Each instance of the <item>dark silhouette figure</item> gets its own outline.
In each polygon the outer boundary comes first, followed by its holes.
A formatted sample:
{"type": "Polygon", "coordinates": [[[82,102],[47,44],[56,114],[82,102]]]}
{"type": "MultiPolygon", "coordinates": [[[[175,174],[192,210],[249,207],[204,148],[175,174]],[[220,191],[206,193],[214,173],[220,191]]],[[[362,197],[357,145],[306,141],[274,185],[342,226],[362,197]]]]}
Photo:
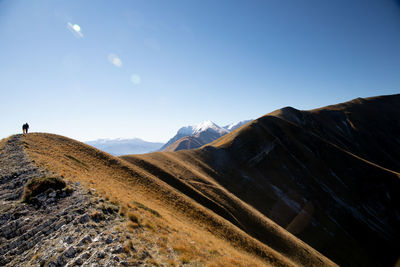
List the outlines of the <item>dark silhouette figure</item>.
{"type": "Polygon", "coordinates": [[[23,124],[22,128],[23,130],[23,134],[28,133],[29,125],[30,124],[27,123],[23,124]]]}

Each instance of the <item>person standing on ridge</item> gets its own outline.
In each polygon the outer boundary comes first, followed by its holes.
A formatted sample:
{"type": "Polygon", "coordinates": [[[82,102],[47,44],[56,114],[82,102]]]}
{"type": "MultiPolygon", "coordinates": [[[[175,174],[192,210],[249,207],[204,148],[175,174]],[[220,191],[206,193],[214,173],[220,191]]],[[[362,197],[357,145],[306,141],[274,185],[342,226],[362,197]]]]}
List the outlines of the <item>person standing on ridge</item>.
{"type": "Polygon", "coordinates": [[[29,125],[30,124],[27,123],[23,124],[22,128],[23,130],[23,134],[28,133],[29,125]]]}

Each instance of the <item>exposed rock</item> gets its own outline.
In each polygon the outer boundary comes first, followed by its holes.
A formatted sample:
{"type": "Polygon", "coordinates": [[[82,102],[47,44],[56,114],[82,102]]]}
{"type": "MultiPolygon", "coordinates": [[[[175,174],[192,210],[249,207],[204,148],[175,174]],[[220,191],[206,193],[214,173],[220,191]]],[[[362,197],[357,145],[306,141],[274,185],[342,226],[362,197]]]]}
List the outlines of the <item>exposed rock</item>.
{"type": "Polygon", "coordinates": [[[69,244],[70,244],[75,240],[72,236],[68,236],[65,238],[65,242],[69,244]]]}
{"type": "Polygon", "coordinates": [[[95,211],[93,196],[81,188],[79,183],[69,183],[69,191],[65,190],[57,191],[50,189],[32,198],[29,204],[20,202],[24,186],[31,179],[37,177],[49,177],[54,175],[36,167],[25,154],[21,145],[21,135],[17,135],[10,138],[0,152],[0,160],[2,164],[0,170],[0,266],[66,266],[77,265],[104,266],[113,261],[114,254],[107,255],[104,250],[111,251],[116,248],[112,236],[105,238],[104,234],[94,242],[91,236],[93,227],[100,228],[102,233],[115,231],[110,230],[118,224],[116,214],[107,214],[107,221],[100,225],[87,225],[91,223],[89,215],[95,211]],[[93,251],[89,251],[89,244],[95,243],[93,251]],[[91,257],[94,253],[97,257],[91,257]]]}
{"type": "Polygon", "coordinates": [[[66,250],[66,251],[64,255],[69,258],[75,257],[73,256],[76,254],[77,250],[72,246],[70,247],[66,250]]]}
{"type": "Polygon", "coordinates": [[[114,241],[113,240],[112,236],[108,236],[106,240],[105,239],[106,244],[110,244],[114,241]]]}
{"type": "Polygon", "coordinates": [[[106,255],[103,251],[98,251],[100,252],[97,252],[96,256],[101,259],[105,258],[105,254],[106,255]]]}
{"type": "Polygon", "coordinates": [[[89,222],[89,217],[88,213],[86,213],[79,218],[79,223],[85,223],[89,222]]]}
{"type": "Polygon", "coordinates": [[[149,257],[151,258],[152,257],[147,250],[144,250],[141,254],[140,259],[143,260],[149,257]]]}
{"type": "Polygon", "coordinates": [[[90,253],[86,252],[87,253],[83,253],[82,256],[83,259],[87,259],[92,255],[90,253]]]}
{"type": "Polygon", "coordinates": [[[80,240],[81,241],[77,244],[80,246],[85,245],[83,244],[91,243],[92,241],[91,237],[89,236],[91,235],[88,235],[86,236],[80,240]]]}
{"type": "MultiPolygon", "coordinates": [[[[56,174],[40,168],[25,154],[22,135],[15,135],[1,143],[0,154],[0,266],[66,266],[135,266],[139,264],[146,266],[152,266],[151,259],[154,255],[160,256],[158,244],[148,237],[145,226],[135,230],[135,234],[143,230],[144,235],[135,235],[127,231],[125,227],[126,220],[118,214],[119,207],[99,197],[94,189],[87,190],[81,187],[81,183],[65,182],[65,187],[58,189],[50,188],[31,197],[29,202],[21,202],[26,183],[35,178],[49,178],[53,177],[63,179],[63,177],[56,174]],[[125,251],[123,245],[128,239],[131,244],[128,252],[125,251]],[[139,262],[133,262],[140,257],[144,259],[139,262]]],[[[178,259],[179,255],[169,248],[163,255],[164,259],[178,259]]]]}
{"type": "Polygon", "coordinates": [[[83,264],[83,260],[80,258],[78,258],[75,262],[76,265],[82,265],[83,264]]]}
{"type": "Polygon", "coordinates": [[[122,245],[120,245],[118,246],[112,250],[113,255],[114,254],[118,254],[123,252],[124,250],[122,245]]]}

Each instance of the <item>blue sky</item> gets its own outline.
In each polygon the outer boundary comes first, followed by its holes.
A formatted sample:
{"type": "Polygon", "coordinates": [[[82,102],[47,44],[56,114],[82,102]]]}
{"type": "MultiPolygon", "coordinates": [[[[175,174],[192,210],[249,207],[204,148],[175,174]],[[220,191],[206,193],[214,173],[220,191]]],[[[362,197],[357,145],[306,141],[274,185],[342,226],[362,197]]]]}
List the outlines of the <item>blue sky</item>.
{"type": "Polygon", "coordinates": [[[28,121],[32,131],[56,133],[83,141],[100,138],[137,137],[151,141],[167,141],[182,126],[210,120],[222,126],[237,121],[259,117],[281,107],[290,106],[300,109],[309,109],[345,101],[358,97],[400,93],[400,6],[398,1],[390,0],[331,0],[221,1],[194,0],[168,1],[36,1],[2,0],[0,4],[0,90],[1,96],[0,115],[0,139],[21,131],[21,125],[28,121]]]}

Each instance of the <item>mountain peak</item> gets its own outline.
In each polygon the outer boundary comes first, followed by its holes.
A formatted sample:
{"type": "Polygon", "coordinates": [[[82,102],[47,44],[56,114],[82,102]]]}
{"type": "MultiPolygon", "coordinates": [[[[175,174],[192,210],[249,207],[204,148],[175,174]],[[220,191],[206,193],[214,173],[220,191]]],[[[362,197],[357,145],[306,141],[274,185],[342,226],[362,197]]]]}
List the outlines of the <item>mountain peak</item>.
{"type": "Polygon", "coordinates": [[[224,127],[220,127],[215,123],[209,120],[207,120],[195,125],[187,126],[180,128],[175,136],[168,141],[160,150],[163,151],[174,151],[184,149],[191,149],[196,148],[209,143],[234,130],[240,127],[251,120],[242,121],[235,123],[230,124],[224,127]],[[184,142],[181,144],[173,144],[176,142],[184,142]],[[186,137],[191,137],[189,139],[186,137]]]}
{"type": "Polygon", "coordinates": [[[245,121],[241,121],[234,123],[232,123],[223,127],[225,129],[229,131],[229,132],[234,130],[238,128],[251,121],[252,120],[243,120],[245,121]]]}
{"type": "Polygon", "coordinates": [[[184,135],[187,136],[191,135],[195,135],[202,132],[206,131],[210,129],[220,134],[224,134],[229,132],[229,131],[219,126],[213,122],[209,120],[207,120],[195,125],[187,126],[183,127],[178,130],[178,134],[184,135]]]}
{"type": "Polygon", "coordinates": [[[195,134],[206,131],[210,129],[215,131],[221,134],[227,133],[229,132],[225,129],[219,126],[213,122],[208,120],[209,121],[205,121],[195,126],[193,130],[194,130],[193,134],[195,134]]]}

